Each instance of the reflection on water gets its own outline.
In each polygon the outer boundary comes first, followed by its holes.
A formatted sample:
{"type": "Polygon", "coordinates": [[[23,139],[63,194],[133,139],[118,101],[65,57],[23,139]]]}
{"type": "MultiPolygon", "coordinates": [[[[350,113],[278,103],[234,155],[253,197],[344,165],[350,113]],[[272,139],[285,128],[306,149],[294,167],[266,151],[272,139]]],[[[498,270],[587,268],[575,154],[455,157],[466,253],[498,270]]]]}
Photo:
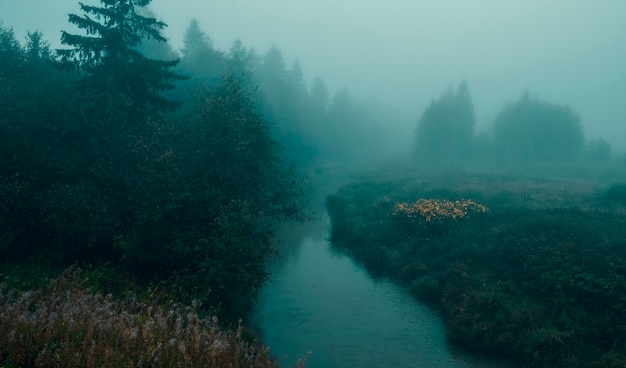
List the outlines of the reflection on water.
{"type": "Polygon", "coordinates": [[[401,288],[386,280],[372,280],[366,272],[347,257],[338,256],[331,251],[325,238],[328,224],[326,220],[307,228],[299,228],[300,234],[309,233],[299,239],[299,246],[293,247],[286,239],[282,257],[272,268],[272,282],[263,289],[260,295],[254,319],[266,342],[280,361],[282,366],[294,366],[299,357],[312,352],[305,366],[311,368],[354,367],[504,367],[504,365],[487,360],[481,361],[470,355],[451,350],[445,340],[444,328],[438,313],[427,306],[421,304],[401,288]]]}

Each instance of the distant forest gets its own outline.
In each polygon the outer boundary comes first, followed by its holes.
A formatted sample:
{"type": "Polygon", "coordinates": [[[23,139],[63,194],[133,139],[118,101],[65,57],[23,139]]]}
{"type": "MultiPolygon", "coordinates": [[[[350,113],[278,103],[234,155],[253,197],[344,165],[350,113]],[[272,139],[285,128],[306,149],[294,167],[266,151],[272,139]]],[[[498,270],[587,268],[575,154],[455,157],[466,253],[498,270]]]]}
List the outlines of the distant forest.
{"type": "Polygon", "coordinates": [[[525,163],[556,163],[588,161],[597,163],[611,161],[612,155],[610,143],[605,138],[597,138],[587,142],[583,133],[583,126],[580,118],[570,106],[556,104],[544,101],[526,91],[518,101],[502,109],[492,123],[489,131],[478,133],[474,130],[476,123],[468,83],[462,82],[455,91],[452,87],[439,98],[431,102],[419,120],[416,136],[416,156],[419,161],[428,164],[461,166],[468,164],[478,164],[494,167],[499,167],[525,163]]]}

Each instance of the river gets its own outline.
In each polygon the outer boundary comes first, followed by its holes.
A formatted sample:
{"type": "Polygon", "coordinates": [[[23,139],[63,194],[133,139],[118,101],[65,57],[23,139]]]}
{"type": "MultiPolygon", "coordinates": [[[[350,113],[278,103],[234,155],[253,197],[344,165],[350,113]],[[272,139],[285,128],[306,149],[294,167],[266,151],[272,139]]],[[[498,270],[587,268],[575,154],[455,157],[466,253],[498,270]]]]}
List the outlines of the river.
{"type": "Polygon", "coordinates": [[[401,287],[386,279],[373,279],[367,272],[348,257],[334,253],[327,240],[329,225],[327,216],[322,215],[322,220],[301,225],[291,225],[282,230],[278,237],[284,239],[280,247],[281,257],[270,265],[271,282],[261,291],[252,321],[283,367],[294,367],[299,357],[309,354],[305,367],[316,368],[373,367],[509,368],[513,366],[492,359],[476,356],[453,347],[446,342],[443,322],[438,311],[418,301],[401,287]]]}

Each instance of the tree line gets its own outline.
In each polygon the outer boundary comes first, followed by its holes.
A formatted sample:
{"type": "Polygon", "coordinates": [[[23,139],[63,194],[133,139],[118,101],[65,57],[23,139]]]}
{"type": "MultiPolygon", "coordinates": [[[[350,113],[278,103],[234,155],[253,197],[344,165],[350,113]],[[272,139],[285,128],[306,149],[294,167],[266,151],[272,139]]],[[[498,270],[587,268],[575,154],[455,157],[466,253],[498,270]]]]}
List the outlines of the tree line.
{"type": "Polygon", "coordinates": [[[440,97],[432,102],[424,111],[417,125],[415,149],[418,160],[438,164],[446,164],[471,161],[495,163],[515,163],[578,162],[584,160],[596,162],[605,162],[611,159],[611,146],[605,138],[599,138],[586,142],[580,117],[570,106],[551,103],[525,92],[518,101],[504,107],[496,116],[489,131],[481,133],[475,131],[476,120],[467,82],[461,82],[457,89],[450,88],[440,97]]]}

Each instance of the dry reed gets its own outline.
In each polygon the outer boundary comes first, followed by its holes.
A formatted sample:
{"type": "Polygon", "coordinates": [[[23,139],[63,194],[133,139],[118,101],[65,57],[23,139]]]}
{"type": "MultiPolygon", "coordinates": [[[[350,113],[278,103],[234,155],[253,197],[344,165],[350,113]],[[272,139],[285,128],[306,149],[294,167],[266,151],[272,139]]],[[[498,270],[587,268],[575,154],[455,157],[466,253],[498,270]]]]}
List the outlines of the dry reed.
{"type": "Polygon", "coordinates": [[[198,316],[198,305],[185,306],[172,302],[157,302],[148,298],[141,300],[133,294],[123,299],[92,292],[87,286],[85,278],[79,270],[69,269],[45,287],[23,292],[8,290],[5,284],[0,284],[0,367],[58,367],[62,366],[101,367],[276,367],[275,360],[263,344],[243,341],[241,324],[233,331],[221,327],[216,318],[203,319],[198,316]]]}

